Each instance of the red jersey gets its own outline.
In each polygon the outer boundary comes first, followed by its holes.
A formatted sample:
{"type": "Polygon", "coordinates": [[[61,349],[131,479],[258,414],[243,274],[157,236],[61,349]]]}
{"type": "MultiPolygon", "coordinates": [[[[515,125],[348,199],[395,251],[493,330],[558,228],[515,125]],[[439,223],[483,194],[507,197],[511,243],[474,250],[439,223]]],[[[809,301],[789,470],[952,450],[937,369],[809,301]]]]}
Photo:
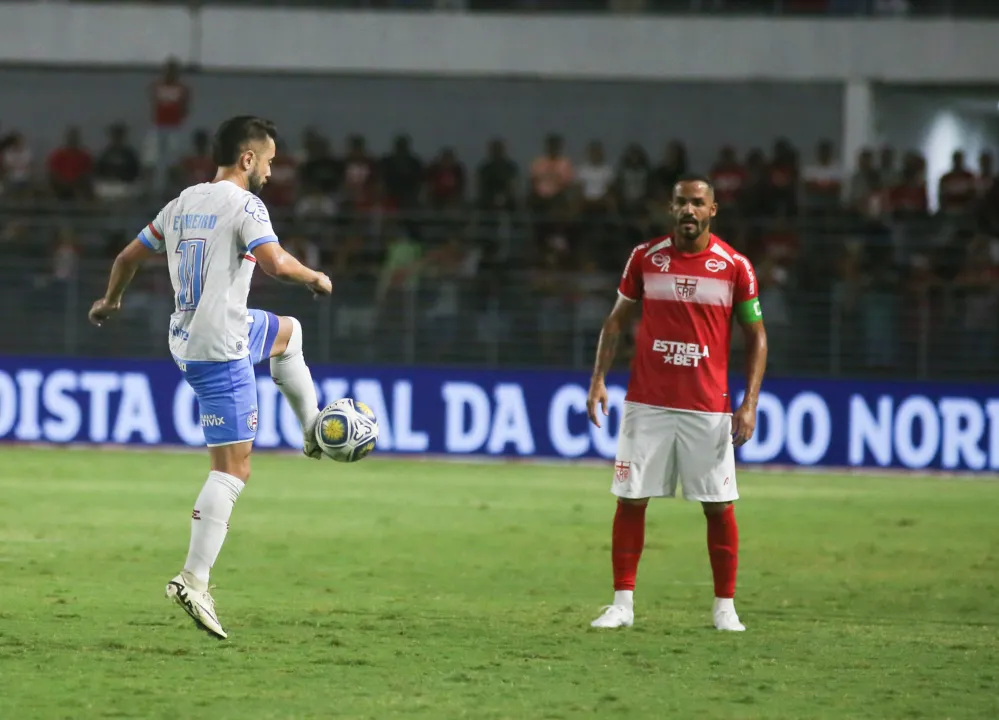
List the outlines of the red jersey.
{"type": "Polygon", "coordinates": [[[85,150],[81,148],[62,147],[53,151],[48,158],[48,165],[51,175],[60,182],[71,184],[75,183],[87,176],[92,171],[93,163],[90,154],[85,150]]]}
{"type": "Polygon", "coordinates": [[[643,302],[626,399],[631,402],[674,409],[713,413],[732,412],[728,391],[728,369],[733,313],[746,322],[761,320],[756,275],[749,260],[712,234],[707,248],[700,253],[686,254],[677,251],[670,236],[656,239],[636,246],[625,268],[619,287],[619,294],[627,300],[643,302]]]}
{"type": "Polygon", "coordinates": [[[739,164],[720,164],[712,171],[711,176],[715,191],[715,198],[721,205],[726,206],[738,203],[747,179],[745,170],[739,164]]]}
{"type": "Polygon", "coordinates": [[[161,81],[154,84],[153,90],[154,110],[154,124],[159,127],[178,127],[183,123],[187,116],[188,88],[182,83],[170,83],[161,81]]]}

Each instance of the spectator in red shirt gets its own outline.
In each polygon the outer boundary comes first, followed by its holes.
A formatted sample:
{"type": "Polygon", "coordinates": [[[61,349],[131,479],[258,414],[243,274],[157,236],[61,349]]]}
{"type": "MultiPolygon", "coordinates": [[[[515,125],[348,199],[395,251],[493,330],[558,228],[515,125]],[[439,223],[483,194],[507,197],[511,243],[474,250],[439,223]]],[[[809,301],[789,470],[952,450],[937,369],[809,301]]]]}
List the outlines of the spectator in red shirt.
{"type": "Polygon", "coordinates": [[[721,150],[710,175],[715,189],[715,197],[717,202],[728,211],[733,211],[737,209],[741,201],[742,192],[746,182],[746,170],[738,160],[735,149],[731,146],[724,146],[721,150]]]}
{"type": "Polygon", "coordinates": [[[438,158],[427,169],[426,189],[429,203],[432,208],[440,210],[459,207],[464,200],[466,179],[464,167],[457,161],[453,148],[444,148],[438,158]]]}
{"type": "Polygon", "coordinates": [[[952,168],[940,178],[938,185],[939,212],[946,216],[960,216],[965,215],[972,211],[977,200],[977,181],[975,175],[968,170],[965,165],[965,157],[963,151],[955,151],[952,157],[952,168]]]}
{"type": "Polygon", "coordinates": [[[69,127],[66,132],[64,144],[49,155],[48,164],[49,183],[54,196],[60,200],[85,200],[92,198],[92,182],[93,160],[89,152],[82,146],[80,132],[77,127],[69,127]]]}
{"type": "Polygon", "coordinates": [[[216,173],[217,167],[212,157],[211,146],[211,140],[208,132],[200,128],[192,134],[192,152],[181,160],[175,170],[177,184],[185,188],[194,185],[212,181],[216,173]]]}
{"type": "Polygon", "coordinates": [[[181,151],[182,135],[183,126],[187,119],[190,107],[190,91],[181,79],[179,62],[174,58],[170,58],[167,62],[161,75],[151,86],[151,107],[154,129],[153,138],[146,161],[153,171],[154,191],[161,195],[165,190],[169,169],[181,151]]]}

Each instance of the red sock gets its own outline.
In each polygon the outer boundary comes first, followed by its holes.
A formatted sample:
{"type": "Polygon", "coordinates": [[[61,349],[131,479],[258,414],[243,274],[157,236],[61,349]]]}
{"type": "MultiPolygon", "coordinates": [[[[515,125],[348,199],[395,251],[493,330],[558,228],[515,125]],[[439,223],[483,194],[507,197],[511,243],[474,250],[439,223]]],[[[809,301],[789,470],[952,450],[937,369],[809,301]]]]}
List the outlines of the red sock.
{"type": "Polygon", "coordinates": [[[734,512],[734,506],[730,505],[720,514],[706,514],[707,524],[707,541],[714,582],[715,598],[734,598],[738,559],[738,530],[734,512]]]}
{"type": "Polygon", "coordinates": [[[646,504],[624,503],[619,499],[613,525],[612,538],[612,560],[615,591],[633,591],[635,587],[637,571],[644,544],[646,504]]]}

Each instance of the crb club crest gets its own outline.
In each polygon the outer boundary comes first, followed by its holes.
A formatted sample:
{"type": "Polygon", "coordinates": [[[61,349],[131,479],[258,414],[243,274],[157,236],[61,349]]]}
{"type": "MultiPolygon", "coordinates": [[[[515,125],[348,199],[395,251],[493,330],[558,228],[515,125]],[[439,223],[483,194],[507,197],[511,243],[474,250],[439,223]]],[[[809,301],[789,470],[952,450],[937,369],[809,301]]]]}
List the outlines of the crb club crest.
{"type": "Polygon", "coordinates": [[[670,257],[661,253],[657,253],[651,256],[651,263],[661,271],[659,272],[668,272],[670,264],[670,257]]]}
{"type": "Polygon", "coordinates": [[[254,408],[247,417],[246,423],[248,428],[251,432],[256,432],[258,423],[258,411],[254,408]]]}
{"type": "Polygon", "coordinates": [[[695,278],[676,278],[675,289],[677,297],[681,300],[688,301],[695,297],[698,280],[695,278]]]}
{"type": "Polygon", "coordinates": [[[614,476],[616,482],[623,482],[627,481],[630,475],[630,462],[620,461],[615,464],[615,471],[614,476]]]}

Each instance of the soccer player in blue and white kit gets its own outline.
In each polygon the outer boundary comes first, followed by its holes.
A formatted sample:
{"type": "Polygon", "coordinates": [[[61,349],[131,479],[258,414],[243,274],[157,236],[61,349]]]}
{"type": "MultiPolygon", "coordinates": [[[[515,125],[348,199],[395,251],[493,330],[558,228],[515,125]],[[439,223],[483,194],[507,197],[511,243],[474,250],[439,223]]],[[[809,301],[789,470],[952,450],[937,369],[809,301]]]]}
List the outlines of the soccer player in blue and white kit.
{"type": "Polygon", "coordinates": [[[153,221],[115,259],[105,296],[94,303],[88,317],[98,326],[120,308],[123,293],[142,262],[157,253],[165,253],[175,294],[175,309],[169,324],[169,344],[173,358],[198,398],[202,423],[212,468],[194,506],[189,551],[183,570],[166,585],[166,596],[176,601],[201,628],[220,638],[226,638],[209,591],[209,574],[225,539],[233,506],[250,475],[250,456],[257,427],[257,397],[253,365],[269,358],[272,378],[293,409],[303,429],[304,453],[317,460],[321,455],[313,430],[319,410],[315,385],[303,357],[301,324],[294,318],[246,308],[252,271],[257,264],[271,277],[305,286],[318,296],[331,294],[331,280],[323,273],[308,269],[280,247],[264,204],[256,195],[268,180],[275,151],[276,126],[264,119],[241,115],[223,122],[216,133],[213,151],[219,169],[214,181],[189,187],[163,208],[153,221]]]}

